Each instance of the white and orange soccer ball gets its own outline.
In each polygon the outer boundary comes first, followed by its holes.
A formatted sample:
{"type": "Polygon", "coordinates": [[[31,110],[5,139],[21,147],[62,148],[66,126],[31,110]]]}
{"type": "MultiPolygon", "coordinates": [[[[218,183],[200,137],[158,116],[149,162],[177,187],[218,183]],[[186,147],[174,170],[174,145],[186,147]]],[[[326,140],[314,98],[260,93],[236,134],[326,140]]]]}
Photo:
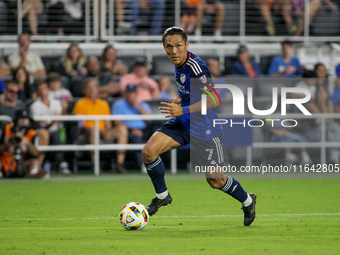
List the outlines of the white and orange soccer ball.
{"type": "Polygon", "coordinates": [[[149,219],[149,215],[147,210],[143,204],[135,202],[131,202],[127,204],[122,208],[122,209],[119,216],[120,217],[120,221],[123,227],[127,230],[140,230],[144,228],[147,224],[149,219]]]}

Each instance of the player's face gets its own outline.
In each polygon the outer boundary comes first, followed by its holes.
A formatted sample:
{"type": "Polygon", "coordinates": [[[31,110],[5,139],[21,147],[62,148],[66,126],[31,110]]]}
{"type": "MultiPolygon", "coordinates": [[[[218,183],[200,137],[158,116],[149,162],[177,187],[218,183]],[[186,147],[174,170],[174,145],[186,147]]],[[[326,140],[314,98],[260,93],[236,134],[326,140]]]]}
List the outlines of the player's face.
{"type": "Polygon", "coordinates": [[[178,67],[179,67],[185,63],[187,56],[187,51],[189,44],[189,42],[184,42],[183,38],[179,35],[170,35],[165,38],[164,43],[163,45],[168,57],[170,61],[178,67]]]}

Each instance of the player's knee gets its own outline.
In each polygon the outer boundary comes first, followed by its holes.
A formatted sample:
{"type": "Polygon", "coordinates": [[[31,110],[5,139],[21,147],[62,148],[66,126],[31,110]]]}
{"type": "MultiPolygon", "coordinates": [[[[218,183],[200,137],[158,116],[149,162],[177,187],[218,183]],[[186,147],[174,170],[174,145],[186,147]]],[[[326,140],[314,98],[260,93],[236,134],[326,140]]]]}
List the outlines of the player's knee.
{"type": "Polygon", "coordinates": [[[149,146],[147,145],[143,147],[142,151],[143,159],[145,163],[150,163],[156,160],[158,156],[158,154],[154,152],[154,150],[149,146]]]}

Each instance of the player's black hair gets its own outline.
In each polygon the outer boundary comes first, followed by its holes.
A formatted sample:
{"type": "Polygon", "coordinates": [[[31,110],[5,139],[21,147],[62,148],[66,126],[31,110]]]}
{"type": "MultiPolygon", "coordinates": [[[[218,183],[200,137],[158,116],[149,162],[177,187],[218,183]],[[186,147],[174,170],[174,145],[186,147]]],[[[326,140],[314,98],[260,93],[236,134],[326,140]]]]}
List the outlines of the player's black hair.
{"type": "Polygon", "coordinates": [[[177,35],[175,34],[181,35],[182,38],[185,43],[187,42],[187,35],[185,31],[183,31],[185,30],[179,27],[174,26],[172,27],[171,27],[165,30],[162,36],[162,41],[164,45],[165,39],[166,37],[172,35],[177,35]]]}

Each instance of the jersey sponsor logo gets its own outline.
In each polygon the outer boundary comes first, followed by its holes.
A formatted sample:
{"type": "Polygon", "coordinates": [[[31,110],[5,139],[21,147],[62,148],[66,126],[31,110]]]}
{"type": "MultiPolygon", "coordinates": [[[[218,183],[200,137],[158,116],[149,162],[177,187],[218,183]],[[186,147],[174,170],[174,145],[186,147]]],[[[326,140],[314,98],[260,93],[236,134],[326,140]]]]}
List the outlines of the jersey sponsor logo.
{"type": "Polygon", "coordinates": [[[180,80],[182,84],[184,84],[186,80],[186,78],[185,74],[182,73],[180,76],[180,80]]]}
{"type": "Polygon", "coordinates": [[[202,83],[206,83],[207,81],[207,77],[204,75],[199,78],[199,79],[202,83]]]}
{"type": "Polygon", "coordinates": [[[209,135],[211,134],[211,130],[206,130],[206,134],[209,135]]]}
{"type": "Polygon", "coordinates": [[[178,87],[178,91],[183,94],[190,94],[190,91],[185,90],[185,86],[180,84],[176,81],[177,87],[178,87]]]}

